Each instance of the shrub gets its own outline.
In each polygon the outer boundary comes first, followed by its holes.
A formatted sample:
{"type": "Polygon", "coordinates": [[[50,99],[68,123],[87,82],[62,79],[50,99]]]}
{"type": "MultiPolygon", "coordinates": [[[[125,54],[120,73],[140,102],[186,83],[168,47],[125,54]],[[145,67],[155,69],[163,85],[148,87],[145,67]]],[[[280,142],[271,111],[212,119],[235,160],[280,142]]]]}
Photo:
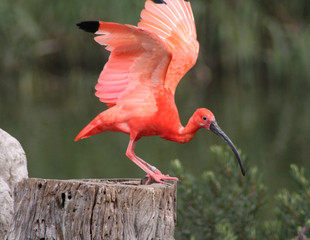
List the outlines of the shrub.
{"type": "Polygon", "coordinates": [[[293,193],[284,188],[275,197],[277,204],[274,210],[272,219],[267,221],[263,221],[258,217],[257,213],[264,210],[266,199],[266,186],[263,184],[261,175],[256,167],[249,168],[245,177],[241,175],[233,155],[229,149],[224,148],[217,146],[212,146],[211,150],[216,157],[219,167],[213,171],[205,171],[200,178],[186,172],[179,160],[172,161],[173,172],[180,180],[178,187],[178,222],[175,237],[179,240],[185,239],[196,240],[205,239],[203,240],[213,239],[229,240],[246,239],[273,239],[277,240],[290,239],[307,239],[310,231],[310,184],[309,177],[306,176],[304,168],[299,168],[295,165],[291,164],[291,172],[294,182],[298,184],[293,193]]]}

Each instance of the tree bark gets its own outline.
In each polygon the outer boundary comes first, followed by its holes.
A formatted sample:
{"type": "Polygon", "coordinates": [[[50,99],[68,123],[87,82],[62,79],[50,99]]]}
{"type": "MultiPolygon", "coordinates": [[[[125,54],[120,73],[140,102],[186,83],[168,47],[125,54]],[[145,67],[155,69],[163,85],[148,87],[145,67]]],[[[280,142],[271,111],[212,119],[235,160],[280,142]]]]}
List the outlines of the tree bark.
{"type": "Polygon", "coordinates": [[[14,217],[6,240],[49,240],[104,239],[119,240],[123,239],[134,240],[154,239],[172,240],[176,221],[176,182],[168,181],[164,184],[141,185],[141,180],[136,179],[70,180],[51,180],[30,178],[22,180],[15,189],[14,195],[14,217]]]}

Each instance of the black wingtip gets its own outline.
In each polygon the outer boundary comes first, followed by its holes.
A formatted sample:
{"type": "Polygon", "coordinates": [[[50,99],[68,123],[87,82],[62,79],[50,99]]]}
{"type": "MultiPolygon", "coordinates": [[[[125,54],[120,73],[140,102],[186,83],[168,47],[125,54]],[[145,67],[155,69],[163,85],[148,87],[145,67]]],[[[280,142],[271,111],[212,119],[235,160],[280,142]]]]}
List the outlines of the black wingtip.
{"type": "Polygon", "coordinates": [[[151,0],[156,4],[168,4],[163,0],[151,0]]]}
{"type": "Polygon", "coordinates": [[[87,32],[91,32],[94,33],[98,31],[99,27],[99,22],[97,21],[83,21],[85,22],[81,22],[76,24],[79,28],[80,29],[81,29],[87,32]]]}

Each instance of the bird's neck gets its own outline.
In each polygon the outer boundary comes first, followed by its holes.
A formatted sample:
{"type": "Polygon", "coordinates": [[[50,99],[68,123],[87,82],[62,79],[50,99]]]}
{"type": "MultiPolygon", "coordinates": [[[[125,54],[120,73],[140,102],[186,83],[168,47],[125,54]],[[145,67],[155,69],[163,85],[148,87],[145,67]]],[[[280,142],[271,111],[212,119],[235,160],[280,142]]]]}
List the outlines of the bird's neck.
{"type": "Polygon", "coordinates": [[[160,115],[156,117],[160,120],[162,126],[162,130],[159,135],[163,138],[172,141],[183,143],[189,142],[195,135],[197,131],[200,127],[195,124],[194,115],[190,118],[185,127],[181,124],[177,108],[174,101],[174,95],[169,91],[165,90],[164,97],[157,99],[158,105],[160,109],[159,114],[160,115]]]}
{"type": "Polygon", "coordinates": [[[192,116],[189,120],[186,126],[184,127],[180,130],[180,134],[182,137],[183,142],[187,142],[191,141],[193,137],[194,137],[198,129],[200,129],[200,127],[195,124],[194,121],[194,117],[192,116]]]}
{"type": "Polygon", "coordinates": [[[164,138],[173,141],[181,143],[185,143],[191,141],[192,139],[195,135],[197,131],[200,127],[195,124],[194,121],[193,117],[191,117],[188,122],[186,126],[184,127],[180,124],[178,131],[173,134],[169,135],[169,137],[162,137],[164,138]]]}

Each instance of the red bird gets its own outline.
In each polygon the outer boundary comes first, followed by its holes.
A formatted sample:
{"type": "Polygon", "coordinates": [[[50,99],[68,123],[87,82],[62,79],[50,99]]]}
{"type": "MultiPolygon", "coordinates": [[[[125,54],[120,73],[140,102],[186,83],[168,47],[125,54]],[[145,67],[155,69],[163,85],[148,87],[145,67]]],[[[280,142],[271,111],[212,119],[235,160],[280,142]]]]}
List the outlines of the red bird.
{"type": "Polygon", "coordinates": [[[149,175],[148,184],[152,179],[162,184],[164,180],[178,180],[177,178],[164,175],[157,169],[144,161],[134,153],[135,144],[141,137],[157,135],[164,139],[181,143],[189,142],[200,128],[204,128],[210,130],[227,142],[234,152],[244,175],[245,173],[241,159],[235,147],[231,141],[219,127],[212,112],[204,108],[197,109],[184,128],[181,124],[174,97],[176,87],[183,76],[195,63],[198,57],[199,45],[196,36],[196,29],[191,6],[189,0],[147,0],[141,14],[141,20],[137,27],[131,25],[97,21],[87,21],[76,24],[79,28],[99,35],[94,40],[105,47],[111,54],[100,75],[96,87],[96,96],[109,107],[89,123],[76,137],[75,141],[106,131],[122,132],[130,135],[130,141],[126,153],[128,157],[149,175]]]}

